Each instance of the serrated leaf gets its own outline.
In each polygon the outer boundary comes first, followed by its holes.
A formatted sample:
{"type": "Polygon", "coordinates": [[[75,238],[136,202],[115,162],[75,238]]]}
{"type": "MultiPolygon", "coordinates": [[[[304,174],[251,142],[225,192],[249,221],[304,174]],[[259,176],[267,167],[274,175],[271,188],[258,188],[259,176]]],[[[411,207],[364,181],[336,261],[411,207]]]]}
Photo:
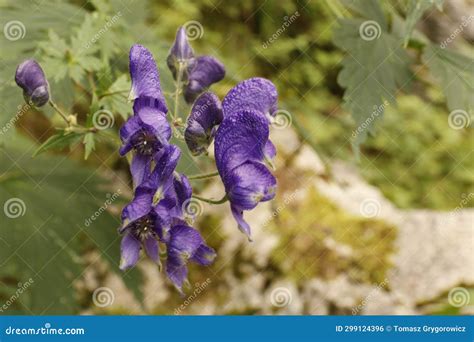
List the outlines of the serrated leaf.
{"type": "Polygon", "coordinates": [[[444,0],[410,0],[407,11],[407,16],[405,22],[405,32],[404,43],[406,47],[416,24],[425,12],[433,6],[435,5],[441,11],[444,0]]]}
{"type": "Polygon", "coordinates": [[[447,104],[450,111],[457,110],[462,110],[472,114],[474,110],[474,59],[462,55],[456,52],[431,44],[426,47],[422,57],[424,63],[428,66],[430,71],[439,82],[447,99],[447,104]]]}
{"type": "Polygon", "coordinates": [[[33,154],[33,158],[34,157],[48,150],[52,149],[61,150],[68,146],[70,146],[75,143],[79,141],[83,134],[72,132],[66,132],[62,129],[60,132],[54,135],[49,138],[42,144],[37,148],[33,154]]]}
{"type": "Polygon", "coordinates": [[[101,107],[109,108],[112,112],[120,114],[125,121],[128,118],[131,111],[131,104],[128,100],[127,97],[131,84],[128,75],[123,74],[106,90],[103,92],[102,96],[99,101],[101,107]]]}
{"type": "Polygon", "coordinates": [[[396,94],[400,87],[405,87],[410,83],[411,75],[409,67],[410,63],[410,58],[403,48],[401,40],[389,32],[385,21],[380,18],[381,9],[376,10],[376,2],[367,0],[368,1],[357,1],[358,9],[362,14],[365,3],[367,7],[367,13],[374,13],[374,18],[367,17],[354,19],[344,19],[340,21],[340,25],[334,33],[334,41],[337,46],[348,53],[342,62],[343,69],[338,76],[338,83],[346,89],[344,95],[344,107],[351,112],[356,124],[356,128],[353,143],[357,154],[358,147],[366,138],[368,133],[373,132],[375,123],[382,118],[385,106],[389,104],[396,104],[396,94]]]}

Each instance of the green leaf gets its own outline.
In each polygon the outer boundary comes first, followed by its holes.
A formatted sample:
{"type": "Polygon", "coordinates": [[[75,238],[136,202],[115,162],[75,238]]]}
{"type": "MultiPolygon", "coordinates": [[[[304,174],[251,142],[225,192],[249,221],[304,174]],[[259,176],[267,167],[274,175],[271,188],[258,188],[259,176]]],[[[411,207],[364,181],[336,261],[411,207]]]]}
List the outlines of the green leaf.
{"type": "Polygon", "coordinates": [[[405,34],[404,43],[406,47],[409,41],[415,26],[418,21],[426,11],[432,7],[433,5],[437,6],[439,10],[442,10],[442,7],[444,0],[410,0],[407,11],[407,16],[405,22],[405,34]]]}
{"type": "Polygon", "coordinates": [[[95,139],[95,134],[91,132],[87,133],[86,133],[84,137],[83,142],[85,149],[84,159],[87,160],[90,155],[90,154],[95,148],[95,142],[94,137],[95,139]]]}
{"type": "MultiPolygon", "coordinates": [[[[0,206],[10,208],[0,212],[2,227],[0,234],[0,302],[4,303],[15,291],[19,282],[25,284],[30,278],[34,281],[4,313],[11,314],[76,314],[80,309],[75,291],[75,281],[81,278],[88,264],[84,262],[83,253],[96,249],[114,272],[118,272],[130,288],[138,293],[141,279],[138,271],[123,273],[119,270],[120,250],[120,236],[116,233],[121,221],[108,211],[103,209],[107,200],[111,201],[111,205],[122,205],[123,201],[120,196],[121,189],[112,186],[92,170],[72,162],[61,156],[42,155],[34,159],[30,158],[29,150],[33,147],[16,139],[14,148],[0,149],[0,206]],[[105,194],[104,187],[108,188],[109,195],[105,194]]],[[[86,304],[92,302],[89,295],[86,304]]]]}
{"type": "Polygon", "coordinates": [[[110,109],[112,112],[120,114],[125,121],[131,112],[131,104],[128,100],[128,94],[131,84],[128,75],[123,74],[107,89],[103,92],[101,97],[99,103],[101,107],[110,109]]]}
{"type": "Polygon", "coordinates": [[[462,110],[472,114],[474,110],[474,59],[462,55],[453,51],[431,44],[426,47],[422,57],[423,61],[429,68],[431,72],[439,82],[447,99],[447,104],[450,111],[457,110],[462,110]]]}
{"type": "Polygon", "coordinates": [[[338,76],[338,83],[346,89],[344,95],[344,107],[351,112],[357,126],[353,135],[353,146],[357,156],[359,145],[366,140],[367,134],[373,132],[375,123],[382,118],[385,107],[390,104],[396,104],[396,94],[399,89],[405,87],[410,83],[411,75],[409,67],[410,63],[410,58],[402,47],[401,40],[388,31],[387,25],[376,2],[367,0],[354,2],[359,12],[363,14],[366,5],[367,13],[373,13],[373,17],[369,17],[340,20],[340,25],[334,33],[334,41],[337,46],[348,53],[342,62],[343,69],[338,76]]]}
{"type": "Polygon", "coordinates": [[[68,146],[70,146],[79,141],[83,134],[74,132],[66,132],[62,129],[60,132],[54,135],[49,138],[42,144],[37,148],[33,154],[33,158],[34,157],[48,150],[53,149],[61,150],[68,146]]]}

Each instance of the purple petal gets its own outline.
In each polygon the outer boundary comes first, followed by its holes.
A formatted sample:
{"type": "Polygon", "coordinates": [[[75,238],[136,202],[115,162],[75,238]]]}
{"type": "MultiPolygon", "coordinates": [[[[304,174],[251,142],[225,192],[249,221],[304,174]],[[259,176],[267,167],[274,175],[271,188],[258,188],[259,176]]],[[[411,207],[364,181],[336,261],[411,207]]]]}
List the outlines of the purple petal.
{"type": "Polygon", "coordinates": [[[138,187],[142,183],[144,179],[148,177],[150,173],[150,168],[152,157],[135,153],[132,158],[130,168],[133,180],[134,188],[138,187]]]}
{"type": "Polygon", "coordinates": [[[259,202],[267,201],[271,199],[275,196],[276,184],[276,179],[271,173],[263,164],[256,162],[246,162],[230,172],[227,177],[223,179],[227,194],[231,203],[242,209],[247,210],[253,209],[259,202]]]}
{"type": "Polygon", "coordinates": [[[121,244],[121,254],[120,269],[125,270],[128,268],[132,267],[138,262],[139,258],[140,246],[140,242],[131,234],[127,233],[122,239],[121,244]]]}
{"type": "Polygon", "coordinates": [[[187,274],[188,272],[187,268],[186,263],[183,263],[178,251],[169,250],[166,265],[166,272],[169,279],[170,279],[180,292],[182,292],[182,287],[184,282],[187,278],[187,274]]]}
{"type": "Polygon", "coordinates": [[[24,60],[17,68],[15,75],[15,80],[18,86],[22,88],[25,100],[28,104],[31,101],[35,106],[40,107],[46,104],[49,99],[49,87],[44,73],[40,65],[34,59],[24,60]]]}
{"type": "Polygon", "coordinates": [[[158,243],[154,237],[150,235],[143,243],[147,254],[153,261],[158,262],[159,260],[159,248],[158,243]]]}
{"type": "Polygon", "coordinates": [[[171,221],[170,210],[175,206],[175,202],[168,199],[163,199],[154,207],[154,211],[156,215],[155,231],[158,235],[161,241],[165,242],[169,242],[169,232],[171,228],[171,221]]]}
{"type": "Polygon", "coordinates": [[[244,80],[231,89],[225,97],[222,103],[224,115],[228,116],[240,111],[245,110],[258,111],[267,114],[271,114],[276,111],[278,95],[275,85],[270,81],[266,79],[257,77],[244,80]]]}
{"type": "Polygon", "coordinates": [[[172,175],[176,167],[179,160],[181,154],[180,150],[177,146],[173,145],[168,145],[164,147],[163,152],[156,160],[156,164],[150,176],[144,183],[143,186],[147,188],[156,190],[159,188],[164,189],[164,187],[172,175]]]}
{"type": "Polygon", "coordinates": [[[243,163],[250,160],[261,161],[265,159],[264,149],[268,140],[269,132],[268,120],[261,113],[253,111],[241,111],[236,113],[229,117],[225,117],[217,131],[215,139],[215,156],[217,167],[222,178],[225,178],[227,172],[233,169],[243,163]]]}
{"type": "MultiPolygon", "coordinates": [[[[134,134],[142,129],[142,123],[139,117],[137,116],[131,116],[124,124],[120,129],[120,137],[123,143],[124,142],[129,141],[134,134]]],[[[128,152],[128,151],[124,153],[124,154],[128,152]]]]}
{"type": "Polygon", "coordinates": [[[185,91],[185,98],[188,103],[192,103],[196,97],[198,95],[205,89],[211,85],[223,79],[225,75],[225,66],[218,60],[211,56],[202,56],[197,58],[194,66],[189,73],[188,81],[188,85],[185,91]]]}
{"type": "Polygon", "coordinates": [[[142,97],[135,100],[133,108],[135,115],[139,117],[142,123],[151,126],[156,133],[157,136],[162,143],[163,144],[171,138],[171,128],[166,118],[166,111],[164,111],[160,101],[156,99],[147,97],[142,97]]]}
{"type": "Polygon", "coordinates": [[[233,205],[231,205],[231,211],[233,215],[235,220],[237,221],[239,230],[240,230],[245,234],[246,234],[250,241],[251,237],[251,229],[247,222],[244,220],[243,215],[243,211],[239,208],[233,205]]]}
{"type": "Polygon", "coordinates": [[[199,232],[193,228],[185,225],[177,225],[172,228],[170,232],[171,236],[168,249],[178,251],[181,258],[185,261],[193,256],[197,250],[204,242],[199,232]]]}
{"type": "Polygon", "coordinates": [[[265,145],[264,150],[265,157],[270,160],[274,158],[275,157],[277,152],[276,149],[276,148],[273,143],[269,140],[268,140],[265,145]]]}
{"type": "MultiPolygon", "coordinates": [[[[132,222],[146,215],[151,211],[153,194],[149,191],[139,186],[135,191],[135,195],[132,201],[123,209],[122,214],[122,220],[125,221],[132,222]]],[[[126,227],[128,224],[126,222],[126,227]]]]}
{"type": "Polygon", "coordinates": [[[210,265],[214,260],[216,256],[216,254],[215,250],[211,248],[204,244],[202,244],[197,250],[191,259],[194,262],[201,265],[210,265]]]}
{"type": "Polygon", "coordinates": [[[213,93],[208,92],[202,94],[194,103],[187,122],[187,127],[185,131],[185,139],[188,147],[193,155],[198,155],[205,152],[212,141],[214,132],[213,128],[222,122],[223,117],[221,104],[219,98],[213,93]]]}
{"type": "Polygon", "coordinates": [[[166,113],[167,112],[165,100],[161,90],[159,74],[155,61],[150,51],[141,45],[136,44],[131,47],[129,59],[129,65],[132,83],[132,87],[130,95],[130,99],[134,100],[139,97],[151,97],[157,99],[161,102],[160,108],[166,113]]]}

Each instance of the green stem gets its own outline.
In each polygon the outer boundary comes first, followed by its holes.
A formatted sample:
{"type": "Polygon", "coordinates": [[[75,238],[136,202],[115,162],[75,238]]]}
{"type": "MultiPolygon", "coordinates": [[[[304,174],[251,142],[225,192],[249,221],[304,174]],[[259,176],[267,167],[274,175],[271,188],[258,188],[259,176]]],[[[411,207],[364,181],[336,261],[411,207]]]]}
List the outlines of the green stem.
{"type": "Polygon", "coordinates": [[[223,195],[225,196],[219,200],[216,200],[208,199],[195,195],[194,195],[191,197],[201,201],[212,204],[220,204],[224,203],[228,200],[227,195],[223,195]]]}
{"type": "MultiPolygon", "coordinates": [[[[120,91],[115,91],[101,94],[100,96],[99,94],[99,98],[108,97],[106,96],[111,96],[119,94],[121,95],[122,94],[127,93],[130,91],[128,90],[118,90],[120,91]]],[[[124,95],[121,96],[124,96],[126,98],[128,97],[124,95]]]]}
{"type": "Polygon", "coordinates": [[[214,171],[216,172],[200,174],[189,176],[188,177],[189,180],[196,180],[209,178],[214,177],[219,175],[218,171],[214,171]]]}
{"type": "Polygon", "coordinates": [[[64,114],[54,102],[50,99],[48,103],[49,103],[54,110],[60,115],[67,124],[69,126],[71,125],[70,121],[66,115],[67,114],[64,114]]]}

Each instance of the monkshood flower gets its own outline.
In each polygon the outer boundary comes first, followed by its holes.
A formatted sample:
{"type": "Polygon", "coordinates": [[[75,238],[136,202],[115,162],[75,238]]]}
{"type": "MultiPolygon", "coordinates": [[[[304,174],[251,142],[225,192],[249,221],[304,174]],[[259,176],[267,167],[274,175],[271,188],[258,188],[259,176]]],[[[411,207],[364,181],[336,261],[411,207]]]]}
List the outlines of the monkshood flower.
{"type": "Polygon", "coordinates": [[[166,272],[169,278],[180,292],[182,292],[182,286],[186,283],[188,270],[187,263],[191,261],[200,265],[209,265],[214,261],[216,254],[214,250],[206,245],[200,233],[195,229],[184,224],[179,224],[172,227],[170,233],[170,240],[167,245],[168,255],[166,266],[166,272]]]}
{"type": "Polygon", "coordinates": [[[175,80],[184,85],[184,96],[187,103],[192,103],[198,95],[211,85],[223,79],[225,75],[225,66],[218,60],[211,56],[204,56],[194,57],[194,53],[189,43],[186,35],[186,31],[184,27],[180,27],[177,32],[176,38],[167,58],[167,64],[172,73],[175,80]]]}
{"type": "Polygon", "coordinates": [[[264,163],[275,156],[276,149],[269,139],[269,118],[276,109],[277,95],[276,89],[270,81],[260,78],[253,78],[240,83],[227,94],[222,103],[224,119],[217,131],[215,139],[215,156],[217,168],[225,187],[226,193],[231,205],[231,211],[238,224],[239,229],[250,238],[251,232],[250,227],[243,217],[243,211],[253,209],[261,202],[270,200],[275,196],[276,186],[276,180],[264,163]]]}
{"type": "Polygon", "coordinates": [[[123,225],[119,232],[125,235],[122,237],[121,252],[121,268],[126,269],[135,265],[139,258],[140,249],[143,248],[151,259],[158,262],[158,239],[167,240],[171,227],[172,219],[169,213],[176,204],[176,199],[165,191],[165,187],[169,182],[179,159],[180,153],[179,149],[173,145],[167,145],[159,156],[155,161],[156,166],[146,180],[136,188],[134,199],[122,210],[122,217],[123,225]],[[156,205],[154,203],[154,197],[158,191],[163,193],[156,205]]]}
{"type": "Polygon", "coordinates": [[[176,38],[167,58],[167,66],[171,71],[175,80],[178,76],[178,70],[181,66],[183,74],[181,76],[183,81],[187,81],[187,70],[193,68],[195,60],[194,56],[194,52],[188,41],[186,33],[186,29],[184,27],[180,27],[177,31],[176,38]]]}
{"type": "Polygon", "coordinates": [[[135,187],[141,184],[143,180],[150,172],[151,162],[156,154],[166,145],[171,137],[171,128],[166,119],[166,114],[162,110],[163,108],[159,99],[148,97],[139,97],[134,102],[133,109],[134,115],[130,117],[120,130],[120,137],[123,143],[119,153],[123,156],[133,150],[133,155],[131,163],[131,171],[133,178],[133,182],[135,187]]]}
{"type": "Polygon", "coordinates": [[[222,108],[220,100],[214,93],[206,92],[199,96],[194,103],[187,121],[187,126],[184,135],[186,143],[192,154],[196,156],[206,152],[214,137],[217,126],[222,122],[223,118],[222,108]]]}
{"type": "Polygon", "coordinates": [[[45,105],[49,100],[49,86],[44,73],[40,65],[34,59],[28,59],[21,63],[16,69],[15,80],[18,86],[22,88],[25,100],[28,104],[32,104],[38,107],[45,105]]]}
{"type": "Polygon", "coordinates": [[[218,82],[225,77],[225,66],[218,60],[211,56],[201,56],[196,59],[194,66],[189,72],[188,82],[185,91],[184,96],[187,103],[192,103],[197,96],[207,88],[213,84],[218,82]]]}

